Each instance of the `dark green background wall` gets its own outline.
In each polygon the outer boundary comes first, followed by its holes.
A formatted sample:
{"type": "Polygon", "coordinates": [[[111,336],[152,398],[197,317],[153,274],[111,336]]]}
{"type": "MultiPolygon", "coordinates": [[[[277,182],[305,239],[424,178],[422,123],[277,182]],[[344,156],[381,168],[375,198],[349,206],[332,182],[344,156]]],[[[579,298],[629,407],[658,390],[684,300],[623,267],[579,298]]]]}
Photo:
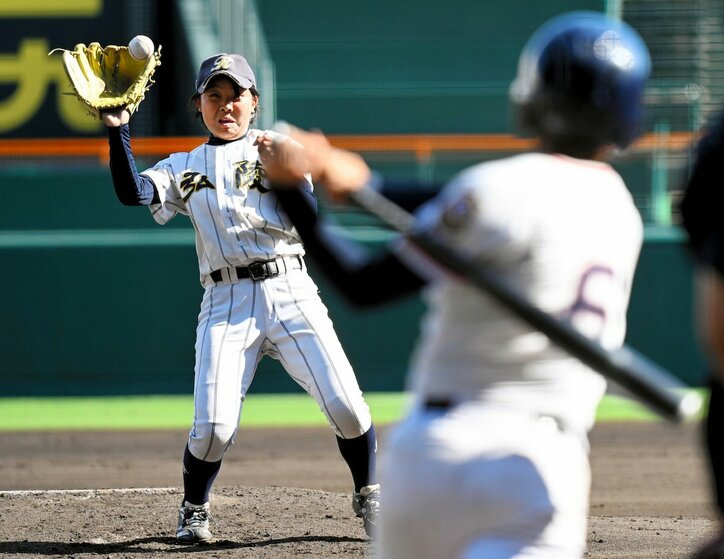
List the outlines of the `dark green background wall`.
{"type": "Polygon", "coordinates": [[[509,131],[511,123],[507,100],[508,86],[516,70],[518,54],[530,33],[547,19],[563,11],[588,9],[605,10],[605,0],[576,0],[495,2],[474,0],[452,0],[444,3],[434,0],[373,0],[362,2],[275,0],[262,0],[258,4],[277,74],[277,113],[280,118],[333,133],[406,133],[410,132],[469,133],[509,131]]]}

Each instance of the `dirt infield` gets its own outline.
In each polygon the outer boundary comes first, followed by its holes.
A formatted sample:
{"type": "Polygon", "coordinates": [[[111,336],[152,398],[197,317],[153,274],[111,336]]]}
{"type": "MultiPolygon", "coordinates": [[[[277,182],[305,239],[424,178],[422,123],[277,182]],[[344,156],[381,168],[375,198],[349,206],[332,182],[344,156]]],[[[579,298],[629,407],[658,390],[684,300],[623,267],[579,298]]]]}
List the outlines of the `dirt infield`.
{"type": "MultiPolygon", "coordinates": [[[[190,548],[178,546],[172,537],[179,497],[180,459],[186,436],[184,432],[140,432],[0,433],[0,555],[9,558],[224,558],[282,559],[302,557],[362,559],[370,556],[370,547],[360,523],[351,513],[349,474],[337,451],[333,434],[327,428],[272,429],[241,429],[236,445],[230,450],[213,492],[214,544],[190,548]]],[[[588,557],[613,559],[656,558],[664,559],[685,558],[712,533],[714,525],[697,424],[677,428],[661,423],[611,423],[598,425],[591,434],[593,479],[588,557]]],[[[385,429],[379,429],[383,443],[385,429]]]]}

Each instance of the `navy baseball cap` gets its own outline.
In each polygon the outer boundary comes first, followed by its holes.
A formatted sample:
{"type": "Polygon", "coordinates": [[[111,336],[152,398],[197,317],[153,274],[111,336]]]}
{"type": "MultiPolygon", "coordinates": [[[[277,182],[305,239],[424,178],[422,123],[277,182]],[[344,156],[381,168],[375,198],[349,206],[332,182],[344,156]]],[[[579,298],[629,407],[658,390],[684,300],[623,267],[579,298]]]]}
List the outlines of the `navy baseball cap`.
{"type": "Polygon", "coordinates": [[[218,75],[226,75],[242,88],[247,89],[252,87],[256,87],[256,83],[254,73],[246,60],[243,56],[236,54],[219,53],[206,59],[201,64],[195,85],[197,93],[203,93],[209,82],[212,78],[218,75]]]}

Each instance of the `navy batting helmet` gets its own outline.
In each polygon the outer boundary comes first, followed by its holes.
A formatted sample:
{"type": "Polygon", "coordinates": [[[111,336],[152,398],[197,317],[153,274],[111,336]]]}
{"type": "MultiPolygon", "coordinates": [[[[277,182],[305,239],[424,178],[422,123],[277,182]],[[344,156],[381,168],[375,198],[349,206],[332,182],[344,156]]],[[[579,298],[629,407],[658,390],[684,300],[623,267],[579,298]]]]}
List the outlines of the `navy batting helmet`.
{"type": "Polygon", "coordinates": [[[532,35],[521,53],[517,75],[510,88],[511,100],[520,107],[521,125],[544,137],[568,141],[584,141],[591,145],[611,143],[624,149],[635,137],[641,119],[643,90],[650,71],[650,57],[645,43],[632,27],[621,21],[610,18],[601,13],[581,11],[568,13],[554,18],[545,24],[532,35]]]}

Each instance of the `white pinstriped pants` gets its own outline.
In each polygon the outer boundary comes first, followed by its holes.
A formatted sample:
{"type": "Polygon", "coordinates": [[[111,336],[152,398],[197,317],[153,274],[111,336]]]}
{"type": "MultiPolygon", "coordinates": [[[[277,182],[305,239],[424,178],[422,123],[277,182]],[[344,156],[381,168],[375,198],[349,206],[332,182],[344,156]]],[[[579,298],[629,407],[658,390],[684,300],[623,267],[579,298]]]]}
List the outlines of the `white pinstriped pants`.
{"type": "Polygon", "coordinates": [[[260,360],[265,354],[278,359],[290,376],[314,398],[337,435],[343,438],[352,438],[364,434],[371,426],[371,416],[353,371],[335,332],[326,308],[317,294],[317,287],[306,271],[297,269],[257,282],[247,279],[207,286],[202,301],[197,330],[194,397],[195,411],[194,423],[189,436],[189,449],[196,458],[211,462],[220,460],[233,441],[240,419],[242,405],[260,360]]]}

